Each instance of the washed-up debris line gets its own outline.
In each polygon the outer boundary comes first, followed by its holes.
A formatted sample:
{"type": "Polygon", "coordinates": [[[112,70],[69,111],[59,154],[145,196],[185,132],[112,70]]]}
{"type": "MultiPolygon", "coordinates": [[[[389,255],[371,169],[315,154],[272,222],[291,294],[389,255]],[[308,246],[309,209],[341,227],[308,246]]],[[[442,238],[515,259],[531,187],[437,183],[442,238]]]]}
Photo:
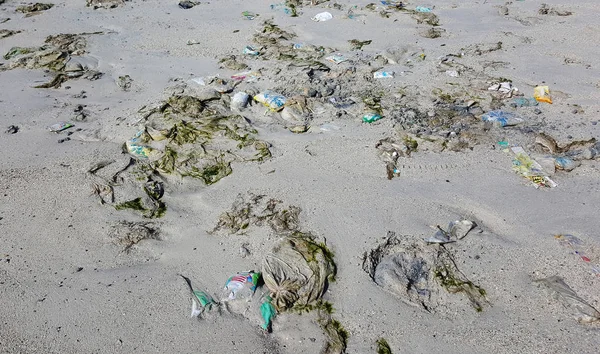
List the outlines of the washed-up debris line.
{"type": "Polygon", "coordinates": [[[9,65],[0,67],[0,71],[9,70],[17,68],[36,69],[48,69],[54,74],[54,78],[50,82],[35,86],[35,88],[59,88],[64,82],[74,78],[85,78],[89,80],[95,80],[103,75],[96,70],[98,62],[93,59],[86,56],[85,46],[88,44],[84,36],[94,34],[101,34],[104,32],[95,32],[93,33],[71,34],[64,34],[52,35],[47,37],[43,46],[39,47],[12,47],[4,56],[4,60],[10,60],[9,65]]]}
{"type": "Polygon", "coordinates": [[[370,251],[365,253],[363,257],[363,268],[375,283],[383,288],[400,297],[404,302],[421,307],[429,312],[435,312],[439,306],[448,306],[451,300],[444,296],[442,289],[449,293],[463,293],[468,299],[475,310],[481,312],[487,303],[485,290],[470,280],[460,271],[451,251],[441,243],[427,245],[424,241],[408,236],[398,236],[393,232],[389,232],[385,242],[370,251]]]}

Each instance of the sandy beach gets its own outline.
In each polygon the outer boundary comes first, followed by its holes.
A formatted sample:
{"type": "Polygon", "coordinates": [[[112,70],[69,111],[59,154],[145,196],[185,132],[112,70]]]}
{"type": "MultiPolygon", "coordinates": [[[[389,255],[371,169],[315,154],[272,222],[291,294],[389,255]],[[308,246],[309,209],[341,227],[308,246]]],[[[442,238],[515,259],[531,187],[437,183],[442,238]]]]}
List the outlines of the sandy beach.
{"type": "Polygon", "coordinates": [[[269,1],[49,0],[46,7],[18,0],[0,1],[0,294],[0,353],[597,353],[600,340],[600,236],[598,232],[600,178],[600,5],[596,0],[432,1],[425,2],[269,1]],[[262,274],[257,284],[224,289],[229,277],[251,270],[262,274]],[[181,276],[213,300],[207,307],[181,276]],[[268,259],[292,264],[277,275],[268,259]],[[291,247],[302,256],[285,259],[284,247],[291,247]],[[266,320],[265,306],[277,313],[266,320]]]}

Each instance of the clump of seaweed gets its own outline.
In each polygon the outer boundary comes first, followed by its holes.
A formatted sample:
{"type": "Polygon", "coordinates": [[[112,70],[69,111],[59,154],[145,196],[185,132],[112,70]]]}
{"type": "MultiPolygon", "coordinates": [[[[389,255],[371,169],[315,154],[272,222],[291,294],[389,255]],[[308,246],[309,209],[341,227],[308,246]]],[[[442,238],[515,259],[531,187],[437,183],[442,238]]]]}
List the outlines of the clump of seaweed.
{"type": "Polygon", "coordinates": [[[111,236],[117,244],[123,246],[123,252],[129,253],[134,246],[145,240],[160,240],[160,232],[154,223],[148,222],[137,222],[121,221],[114,225],[111,230],[111,236]]]}

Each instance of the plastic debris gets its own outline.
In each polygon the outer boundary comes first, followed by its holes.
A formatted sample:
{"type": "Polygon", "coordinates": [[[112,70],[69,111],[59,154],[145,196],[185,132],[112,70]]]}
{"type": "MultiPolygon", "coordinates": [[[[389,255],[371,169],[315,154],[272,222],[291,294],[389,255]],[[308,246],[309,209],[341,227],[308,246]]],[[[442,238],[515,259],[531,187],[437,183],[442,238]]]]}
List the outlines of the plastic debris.
{"type": "Polygon", "coordinates": [[[562,278],[558,276],[553,276],[533,281],[535,282],[544,285],[552,292],[553,297],[560,301],[565,308],[569,309],[578,322],[583,324],[595,322],[600,320],[600,312],[580,297],[577,294],[572,288],[570,288],[562,278]]]}
{"type": "Polygon", "coordinates": [[[238,109],[242,109],[246,107],[248,103],[250,96],[245,92],[237,92],[232,98],[231,102],[231,106],[238,109]]]}
{"type": "Polygon", "coordinates": [[[237,73],[231,76],[231,80],[232,79],[236,81],[240,81],[253,82],[257,81],[260,76],[261,76],[260,72],[254,71],[247,71],[243,72],[237,73]]]}
{"type": "Polygon", "coordinates": [[[272,91],[265,91],[253,97],[257,102],[261,103],[267,107],[272,111],[278,111],[282,110],[286,102],[286,97],[280,94],[276,93],[272,91]]]}
{"type": "Polygon", "coordinates": [[[202,291],[196,290],[193,287],[190,279],[182,275],[180,275],[186,282],[193,296],[192,303],[192,307],[191,316],[192,318],[201,316],[204,312],[212,310],[213,305],[219,305],[211,296],[206,293],[202,291]]]}
{"type": "Polygon", "coordinates": [[[231,300],[238,299],[247,299],[251,297],[256,290],[261,274],[253,271],[247,272],[241,272],[228,278],[225,285],[225,299],[231,300]]]}
{"type": "Polygon", "coordinates": [[[375,79],[386,78],[394,78],[394,74],[396,74],[392,71],[376,71],[378,72],[374,72],[373,76],[375,79]]]}
{"type": "Polygon", "coordinates": [[[547,103],[552,104],[552,100],[549,94],[549,87],[547,86],[536,86],[534,90],[534,98],[539,102],[543,102],[547,103]]]}
{"type": "Polygon", "coordinates": [[[405,136],[402,142],[396,140],[390,137],[380,140],[374,147],[379,150],[379,157],[386,165],[387,178],[390,180],[394,177],[400,176],[400,172],[397,167],[399,157],[409,157],[411,153],[417,149],[419,143],[407,136],[405,136]]]}
{"type": "Polygon", "coordinates": [[[289,236],[282,238],[263,259],[262,272],[265,284],[270,291],[270,295],[273,300],[273,304],[279,312],[298,306],[307,306],[320,299],[327,286],[328,282],[334,280],[336,269],[332,254],[324,243],[319,243],[310,235],[299,232],[295,232],[289,236]]]}
{"type": "Polygon", "coordinates": [[[376,113],[368,113],[364,115],[363,114],[362,121],[365,123],[372,123],[377,121],[383,118],[382,116],[376,113]]]}
{"type": "Polygon", "coordinates": [[[458,268],[457,263],[451,252],[442,245],[427,245],[423,240],[405,235],[399,236],[390,231],[383,243],[363,255],[363,270],[369,274],[371,278],[376,284],[398,296],[407,303],[421,307],[429,312],[434,312],[438,306],[443,305],[444,300],[451,301],[444,297],[440,290],[444,289],[450,293],[464,293],[474,308],[479,312],[487,301],[485,297],[486,291],[467,278],[458,268]]]}
{"type": "Polygon", "coordinates": [[[58,122],[48,127],[48,129],[52,132],[60,132],[69,128],[73,127],[74,125],[70,123],[66,122],[58,122]]]}
{"type": "Polygon", "coordinates": [[[348,61],[348,59],[343,56],[338,54],[339,55],[332,55],[325,58],[327,60],[336,64],[339,64],[343,62],[348,61]]]}
{"type": "Polygon", "coordinates": [[[539,105],[538,101],[534,98],[516,97],[511,101],[510,105],[513,107],[526,107],[537,106],[539,105]]]}
{"type": "Polygon", "coordinates": [[[432,8],[431,7],[417,6],[414,11],[426,13],[432,12],[432,8]]]}
{"type": "Polygon", "coordinates": [[[268,296],[264,296],[262,302],[260,309],[262,317],[264,322],[261,326],[265,331],[270,331],[272,322],[277,315],[277,311],[271,302],[273,300],[268,296]]]}
{"type": "Polygon", "coordinates": [[[512,97],[514,93],[519,91],[517,88],[513,86],[511,82],[498,82],[493,84],[487,89],[490,91],[496,91],[504,94],[508,97],[512,97]]]}
{"type": "Polygon", "coordinates": [[[261,54],[251,46],[246,46],[243,50],[243,54],[257,56],[261,54]]]}
{"type": "Polygon", "coordinates": [[[485,113],[482,117],[482,121],[486,122],[490,122],[497,126],[501,127],[512,126],[517,125],[523,123],[523,119],[517,117],[512,113],[499,110],[494,110],[496,111],[492,111],[485,113]]]}
{"type": "Polygon", "coordinates": [[[447,75],[451,77],[457,77],[459,76],[459,72],[456,70],[447,70],[445,71],[446,75],[447,75]]]}
{"type": "Polygon", "coordinates": [[[316,22],[322,22],[327,21],[333,19],[333,15],[331,13],[327,12],[323,12],[319,13],[310,19],[316,22]]]}
{"type": "Polygon", "coordinates": [[[143,135],[145,132],[145,130],[139,130],[134,137],[126,142],[126,147],[128,152],[132,155],[138,158],[143,159],[147,159],[154,155],[153,154],[154,149],[148,146],[144,145],[143,139],[143,135]]]}
{"type": "Polygon", "coordinates": [[[548,173],[543,169],[541,165],[529,156],[522,147],[512,147],[511,150],[515,155],[515,159],[513,161],[513,169],[524,177],[530,180],[534,185],[537,188],[541,186],[552,188],[556,187],[557,185],[553,180],[548,177],[548,173]]]}
{"type": "Polygon", "coordinates": [[[259,16],[260,15],[253,12],[248,11],[244,11],[243,13],[242,11],[242,16],[249,20],[252,20],[259,16]]]}
{"type": "Polygon", "coordinates": [[[590,270],[595,276],[600,277],[600,264],[598,259],[591,258],[586,253],[585,249],[587,248],[582,240],[577,237],[573,235],[567,234],[561,234],[553,236],[559,243],[562,246],[569,249],[572,253],[576,255],[584,262],[590,265],[590,270]]]}
{"type": "Polygon", "coordinates": [[[446,243],[455,242],[464,238],[477,224],[471,221],[467,220],[459,220],[451,222],[448,226],[448,231],[444,230],[439,226],[437,226],[438,230],[433,236],[426,240],[429,243],[438,243],[442,244],[446,243]]]}
{"type": "Polygon", "coordinates": [[[554,159],[556,169],[567,171],[571,171],[582,164],[580,161],[575,161],[567,157],[558,157],[554,159]]]}

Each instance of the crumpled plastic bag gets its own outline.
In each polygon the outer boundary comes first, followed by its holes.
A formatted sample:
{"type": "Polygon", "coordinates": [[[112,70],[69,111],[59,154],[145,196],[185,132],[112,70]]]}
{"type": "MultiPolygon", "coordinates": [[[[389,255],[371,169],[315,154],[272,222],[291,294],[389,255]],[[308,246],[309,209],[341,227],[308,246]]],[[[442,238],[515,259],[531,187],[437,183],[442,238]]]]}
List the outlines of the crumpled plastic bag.
{"type": "Polygon", "coordinates": [[[280,312],[298,305],[307,305],[320,299],[327,287],[329,281],[333,280],[336,272],[336,267],[333,260],[333,256],[324,243],[317,243],[312,236],[297,232],[291,236],[281,239],[265,257],[262,266],[262,273],[265,284],[269,290],[273,305],[280,312]]]}
{"type": "Polygon", "coordinates": [[[552,296],[562,303],[563,306],[571,311],[572,315],[576,318],[578,322],[583,324],[600,321],[600,312],[580,297],[577,294],[560,276],[552,276],[551,277],[535,280],[534,282],[545,286],[552,292],[552,296]]]}

